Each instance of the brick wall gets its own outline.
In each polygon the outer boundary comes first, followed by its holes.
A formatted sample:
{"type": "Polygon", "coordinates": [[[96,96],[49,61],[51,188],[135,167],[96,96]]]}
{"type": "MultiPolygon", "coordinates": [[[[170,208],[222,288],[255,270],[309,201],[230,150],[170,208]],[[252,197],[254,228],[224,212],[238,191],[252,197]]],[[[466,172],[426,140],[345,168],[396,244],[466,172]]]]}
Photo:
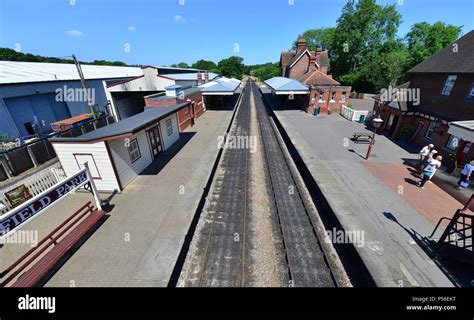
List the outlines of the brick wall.
{"type": "Polygon", "coordinates": [[[474,119],[474,100],[465,99],[466,98],[473,83],[474,84],[474,74],[459,74],[450,95],[445,97],[441,94],[448,76],[448,74],[414,74],[411,78],[410,88],[420,88],[420,110],[428,110],[439,113],[448,115],[451,117],[463,120],[470,120],[474,119]]]}
{"type": "Polygon", "coordinates": [[[310,59],[308,54],[306,54],[302,57],[301,57],[289,71],[288,73],[288,77],[294,79],[299,77],[303,75],[307,72],[308,72],[309,63],[310,59]]]}

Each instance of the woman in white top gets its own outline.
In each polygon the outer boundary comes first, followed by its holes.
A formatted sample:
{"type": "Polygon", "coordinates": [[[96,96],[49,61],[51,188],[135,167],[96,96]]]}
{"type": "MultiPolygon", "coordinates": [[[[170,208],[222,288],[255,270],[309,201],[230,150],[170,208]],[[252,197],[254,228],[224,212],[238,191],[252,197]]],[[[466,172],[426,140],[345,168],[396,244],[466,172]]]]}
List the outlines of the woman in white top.
{"type": "Polygon", "coordinates": [[[422,179],[416,184],[422,189],[424,189],[424,185],[433,177],[436,171],[441,165],[442,156],[438,156],[434,159],[429,160],[427,165],[423,168],[423,170],[422,179]]]}

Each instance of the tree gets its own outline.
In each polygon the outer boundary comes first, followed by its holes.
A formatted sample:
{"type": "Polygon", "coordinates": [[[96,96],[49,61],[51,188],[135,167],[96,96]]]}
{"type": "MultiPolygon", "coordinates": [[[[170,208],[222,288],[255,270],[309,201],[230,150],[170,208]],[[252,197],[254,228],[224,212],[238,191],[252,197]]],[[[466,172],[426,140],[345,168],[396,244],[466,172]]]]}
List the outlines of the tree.
{"type": "Polygon", "coordinates": [[[461,31],[461,26],[455,26],[443,23],[444,22],[437,22],[431,25],[427,22],[415,23],[411,28],[410,31],[406,36],[406,40],[412,61],[413,66],[419,63],[456,40],[459,36],[461,31]]]}
{"type": "MultiPolygon", "coordinates": [[[[35,62],[58,63],[64,63],[71,64],[74,62],[69,59],[58,58],[52,57],[46,57],[39,55],[35,55],[28,53],[21,53],[9,48],[0,48],[0,61],[12,61],[35,62]]],[[[86,62],[80,61],[81,64],[104,65],[115,66],[130,66],[125,63],[120,61],[95,60],[92,62],[86,62]]]]}
{"type": "MultiPolygon", "coordinates": [[[[394,4],[384,6],[376,4],[375,0],[360,0],[356,4],[354,0],[349,0],[342,11],[333,34],[330,53],[331,59],[331,71],[335,78],[346,84],[353,86],[358,91],[368,90],[374,91],[389,84],[390,80],[380,81],[387,78],[384,70],[379,64],[383,59],[393,67],[391,61],[396,56],[384,57],[389,51],[386,49],[400,41],[396,37],[397,30],[401,20],[401,15],[397,12],[394,4]],[[382,74],[374,75],[372,70],[363,70],[370,66],[377,66],[382,74]]],[[[391,75],[392,79],[400,77],[391,75]]]]}
{"type": "Polygon", "coordinates": [[[250,72],[245,74],[249,74],[258,78],[263,81],[277,76],[279,75],[279,64],[278,62],[276,63],[267,63],[262,65],[250,66],[250,72]]]}
{"type": "Polygon", "coordinates": [[[245,66],[244,66],[243,62],[243,58],[236,56],[231,56],[231,57],[219,61],[217,67],[219,75],[220,74],[227,77],[231,77],[239,79],[241,79],[244,73],[245,66]]]}
{"type": "Polygon", "coordinates": [[[177,67],[182,68],[189,68],[189,65],[185,62],[181,62],[177,64],[177,67]]]}
{"type": "Polygon", "coordinates": [[[198,69],[201,70],[206,70],[210,71],[218,69],[217,68],[217,66],[213,61],[201,59],[192,64],[192,68],[198,69]]]}
{"type": "Polygon", "coordinates": [[[330,49],[333,40],[334,32],[335,28],[317,28],[315,29],[311,29],[306,31],[302,34],[298,35],[298,36],[294,43],[292,48],[295,49],[298,38],[305,38],[307,45],[308,49],[314,51],[318,46],[324,49],[330,49]]]}

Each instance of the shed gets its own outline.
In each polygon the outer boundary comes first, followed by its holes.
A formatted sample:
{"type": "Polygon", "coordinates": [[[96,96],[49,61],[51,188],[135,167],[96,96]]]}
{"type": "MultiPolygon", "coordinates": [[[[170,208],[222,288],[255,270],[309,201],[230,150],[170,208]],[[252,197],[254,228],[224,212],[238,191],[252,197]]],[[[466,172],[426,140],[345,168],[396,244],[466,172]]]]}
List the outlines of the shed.
{"type": "Polygon", "coordinates": [[[69,176],[82,169],[84,163],[88,162],[95,183],[99,191],[121,191],[131,182],[163,152],[179,139],[180,134],[178,126],[177,115],[178,111],[188,106],[189,102],[160,108],[153,108],[123,120],[76,137],[57,137],[50,139],[65,172],[69,176]]]}

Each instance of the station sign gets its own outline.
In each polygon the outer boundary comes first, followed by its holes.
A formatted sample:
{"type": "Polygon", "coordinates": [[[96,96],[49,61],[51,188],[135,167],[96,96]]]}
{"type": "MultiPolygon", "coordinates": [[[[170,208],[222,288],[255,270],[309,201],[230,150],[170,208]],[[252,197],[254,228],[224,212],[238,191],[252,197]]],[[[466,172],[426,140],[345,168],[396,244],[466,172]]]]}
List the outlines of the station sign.
{"type": "Polygon", "coordinates": [[[68,195],[92,180],[90,176],[88,168],[84,168],[72,176],[56,184],[48,189],[0,216],[0,240],[3,240],[18,229],[31,221],[46,211],[47,208],[58,202],[68,195]]]}

